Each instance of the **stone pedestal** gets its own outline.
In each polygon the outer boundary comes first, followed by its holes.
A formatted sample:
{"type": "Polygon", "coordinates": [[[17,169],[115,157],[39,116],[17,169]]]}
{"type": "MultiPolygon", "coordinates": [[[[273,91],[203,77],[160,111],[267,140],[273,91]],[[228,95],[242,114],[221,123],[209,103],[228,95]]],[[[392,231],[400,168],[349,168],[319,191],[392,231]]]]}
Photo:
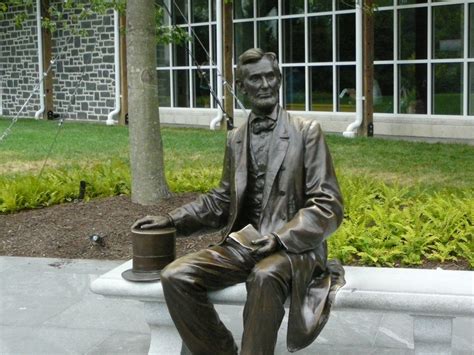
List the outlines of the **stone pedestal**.
{"type": "Polygon", "coordinates": [[[177,331],[169,314],[167,307],[165,303],[151,302],[144,302],[145,319],[150,327],[151,335],[151,340],[148,355],[179,354],[181,350],[181,339],[177,331]]]}
{"type": "Polygon", "coordinates": [[[453,317],[440,317],[432,316],[412,315],[414,322],[413,334],[414,338],[414,349],[416,355],[447,355],[451,354],[452,344],[452,329],[453,317]]]}

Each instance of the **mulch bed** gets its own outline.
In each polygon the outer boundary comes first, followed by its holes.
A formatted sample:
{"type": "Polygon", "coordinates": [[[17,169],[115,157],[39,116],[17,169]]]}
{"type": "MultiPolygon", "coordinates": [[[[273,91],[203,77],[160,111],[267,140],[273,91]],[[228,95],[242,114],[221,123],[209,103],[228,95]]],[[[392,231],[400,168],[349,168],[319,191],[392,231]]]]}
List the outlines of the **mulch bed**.
{"type": "MultiPolygon", "coordinates": [[[[82,202],[68,203],[40,209],[22,211],[14,214],[0,215],[0,255],[61,258],[98,259],[129,259],[133,256],[131,242],[130,227],[136,219],[149,215],[155,215],[169,211],[195,198],[196,194],[183,194],[164,200],[158,206],[142,206],[131,202],[130,196],[120,196],[93,200],[88,202],[82,202]],[[91,241],[92,234],[102,237],[103,243],[98,244],[91,241]]],[[[178,256],[204,248],[220,239],[220,233],[209,233],[177,238],[176,252],[178,256]]]]}
{"type": "MultiPolygon", "coordinates": [[[[142,206],[131,202],[130,196],[120,196],[98,199],[87,202],[80,202],[68,203],[40,209],[22,211],[14,214],[0,214],[0,255],[80,259],[97,259],[118,260],[129,259],[133,257],[132,250],[130,228],[134,221],[147,215],[157,215],[171,210],[196,198],[197,194],[189,193],[176,195],[168,199],[163,200],[156,206],[142,206]],[[101,236],[103,243],[98,244],[91,241],[93,235],[101,236]]],[[[178,257],[188,253],[200,250],[220,240],[221,236],[219,232],[207,230],[185,237],[178,235],[176,247],[176,253],[178,257]]],[[[426,261],[420,267],[427,268],[460,269],[469,270],[468,262],[463,260],[455,263],[442,263],[426,261]]]]}

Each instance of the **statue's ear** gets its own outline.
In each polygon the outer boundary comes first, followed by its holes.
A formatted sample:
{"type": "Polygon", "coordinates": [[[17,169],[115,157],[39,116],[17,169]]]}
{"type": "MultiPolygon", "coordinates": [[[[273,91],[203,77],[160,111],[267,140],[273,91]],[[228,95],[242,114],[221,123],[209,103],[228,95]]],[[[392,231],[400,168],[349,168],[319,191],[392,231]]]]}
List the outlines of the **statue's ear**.
{"type": "Polygon", "coordinates": [[[239,92],[245,95],[247,94],[244,86],[242,81],[240,80],[236,80],[236,85],[239,92]]]}

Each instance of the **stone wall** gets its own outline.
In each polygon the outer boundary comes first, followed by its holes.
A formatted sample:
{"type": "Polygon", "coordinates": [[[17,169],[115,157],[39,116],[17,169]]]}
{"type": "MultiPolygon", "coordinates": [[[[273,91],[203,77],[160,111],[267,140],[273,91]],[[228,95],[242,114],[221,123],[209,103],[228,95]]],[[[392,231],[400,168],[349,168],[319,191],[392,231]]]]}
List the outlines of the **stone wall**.
{"type": "MultiPolygon", "coordinates": [[[[106,120],[108,113],[114,109],[114,93],[115,89],[114,70],[114,23],[112,9],[103,15],[94,14],[74,25],[71,19],[73,14],[79,14],[78,10],[64,11],[64,18],[71,28],[83,31],[84,35],[79,35],[68,29],[59,29],[52,36],[52,56],[56,58],[52,68],[54,79],[53,90],[54,112],[59,114],[61,118],[73,119],[106,120]]],[[[36,9],[32,9],[21,30],[15,28],[13,17],[15,13],[9,13],[5,19],[0,22],[0,73],[3,92],[2,96],[3,116],[14,116],[26,99],[33,88],[38,76],[37,71],[37,64],[36,9]]],[[[35,94],[33,99],[21,117],[32,117],[39,108],[38,94],[35,94]]],[[[44,63],[45,72],[50,63],[44,63]]],[[[54,1],[57,5],[62,1],[54,1]]]]}
{"type": "MultiPolygon", "coordinates": [[[[0,100],[2,114],[6,116],[15,116],[26,101],[33,89],[35,84],[38,80],[38,69],[36,31],[36,19],[34,11],[30,11],[21,28],[16,28],[14,19],[15,15],[24,10],[18,6],[6,14],[4,19],[0,20],[0,91],[2,96],[0,100]]],[[[39,95],[36,93],[25,107],[21,115],[23,117],[33,117],[35,113],[39,108],[39,95]]]]}

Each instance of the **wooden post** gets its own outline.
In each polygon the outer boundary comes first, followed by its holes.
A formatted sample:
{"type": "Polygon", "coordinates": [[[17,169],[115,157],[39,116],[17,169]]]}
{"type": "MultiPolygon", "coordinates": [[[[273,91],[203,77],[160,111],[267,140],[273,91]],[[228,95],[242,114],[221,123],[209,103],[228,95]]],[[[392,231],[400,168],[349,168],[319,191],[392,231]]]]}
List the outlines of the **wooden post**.
{"type": "Polygon", "coordinates": [[[363,27],[363,49],[364,71],[364,81],[363,85],[364,89],[364,98],[363,121],[358,135],[365,136],[373,136],[373,94],[374,72],[374,68],[373,64],[374,60],[374,14],[371,10],[373,5],[373,0],[364,0],[363,27]]]}
{"type": "MultiPolygon", "coordinates": [[[[45,97],[45,109],[43,114],[43,118],[53,118],[54,110],[53,85],[54,72],[53,70],[54,66],[52,66],[48,74],[44,79],[45,97]]],[[[43,60],[45,73],[51,64],[52,57],[52,38],[51,33],[47,28],[42,28],[43,46],[43,60]]],[[[41,3],[41,14],[43,18],[49,18],[49,11],[48,13],[49,6],[49,0],[42,0],[41,3]]]]}
{"type": "Polygon", "coordinates": [[[128,91],[127,68],[126,43],[126,35],[125,31],[126,25],[126,15],[121,13],[120,18],[120,60],[121,92],[121,109],[119,119],[118,121],[119,125],[123,125],[127,124],[128,112],[128,91]]]}
{"type": "MultiPolygon", "coordinates": [[[[223,60],[224,66],[224,71],[223,75],[225,80],[229,86],[233,87],[233,6],[232,2],[224,0],[217,0],[219,1],[223,1],[223,40],[224,56],[223,60]]],[[[234,122],[234,107],[233,96],[227,85],[224,88],[224,107],[227,114],[230,126],[233,126],[234,122]]],[[[229,125],[220,125],[224,127],[229,125]]]]}

